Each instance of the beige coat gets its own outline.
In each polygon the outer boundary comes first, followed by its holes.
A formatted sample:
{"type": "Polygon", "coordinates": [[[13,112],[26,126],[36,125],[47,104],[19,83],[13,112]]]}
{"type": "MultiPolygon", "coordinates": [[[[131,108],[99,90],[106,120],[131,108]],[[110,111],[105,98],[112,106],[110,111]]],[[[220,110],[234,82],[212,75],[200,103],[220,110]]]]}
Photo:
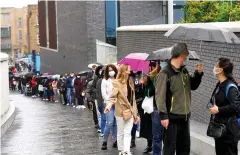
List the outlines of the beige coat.
{"type": "Polygon", "coordinates": [[[136,101],[135,97],[135,93],[134,88],[131,88],[133,92],[132,94],[133,100],[133,106],[131,106],[128,100],[127,95],[127,90],[126,85],[123,84],[117,80],[113,80],[112,82],[113,86],[112,94],[110,96],[108,100],[109,105],[110,104],[114,104],[115,106],[115,116],[122,117],[123,117],[122,112],[123,114],[123,110],[129,109],[131,110],[134,117],[136,117],[138,112],[137,109],[136,101]]]}

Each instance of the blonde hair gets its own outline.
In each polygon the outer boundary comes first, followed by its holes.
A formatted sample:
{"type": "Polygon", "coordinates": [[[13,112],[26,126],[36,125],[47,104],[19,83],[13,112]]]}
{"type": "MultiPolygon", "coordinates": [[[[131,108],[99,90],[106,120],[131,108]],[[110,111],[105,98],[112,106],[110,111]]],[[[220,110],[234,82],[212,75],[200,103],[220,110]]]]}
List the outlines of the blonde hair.
{"type": "Polygon", "coordinates": [[[159,72],[159,68],[160,68],[158,64],[150,73],[149,71],[149,75],[151,78],[156,77],[159,72]]]}
{"type": "Polygon", "coordinates": [[[126,65],[124,64],[120,66],[116,79],[120,81],[118,82],[121,82],[123,84],[127,84],[128,79],[129,75],[126,73],[128,69],[129,65],[126,65]]]}

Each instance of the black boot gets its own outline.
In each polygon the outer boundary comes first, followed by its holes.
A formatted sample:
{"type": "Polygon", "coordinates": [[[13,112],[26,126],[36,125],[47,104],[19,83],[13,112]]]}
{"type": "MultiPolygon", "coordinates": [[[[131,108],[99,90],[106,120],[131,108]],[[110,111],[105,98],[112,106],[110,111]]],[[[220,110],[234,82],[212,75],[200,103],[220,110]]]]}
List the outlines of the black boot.
{"type": "Polygon", "coordinates": [[[148,153],[152,152],[152,147],[147,146],[147,147],[144,151],[143,153],[148,153]]]}
{"type": "Polygon", "coordinates": [[[113,144],[113,148],[117,148],[117,142],[116,140],[113,144]]]}
{"type": "Polygon", "coordinates": [[[131,148],[137,147],[136,146],[135,141],[131,141],[130,149],[131,148]]]}
{"type": "Polygon", "coordinates": [[[105,142],[103,142],[101,150],[102,149],[103,150],[107,150],[107,143],[105,142]]]}

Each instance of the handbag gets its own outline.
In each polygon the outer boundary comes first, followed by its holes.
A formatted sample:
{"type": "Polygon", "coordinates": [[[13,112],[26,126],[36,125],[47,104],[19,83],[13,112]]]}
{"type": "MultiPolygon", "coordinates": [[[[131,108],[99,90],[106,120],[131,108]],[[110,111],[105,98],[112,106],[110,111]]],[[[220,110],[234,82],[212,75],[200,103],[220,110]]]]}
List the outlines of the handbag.
{"type": "Polygon", "coordinates": [[[126,121],[130,120],[132,117],[132,113],[130,109],[125,109],[127,110],[123,110],[123,119],[126,121]]]}
{"type": "Polygon", "coordinates": [[[149,97],[149,88],[148,90],[148,96],[145,97],[142,104],[142,109],[145,109],[143,110],[149,114],[151,114],[153,111],[153,96],[149,97]]]}
{"type": "Polygon", "coordinates": [[[207,136],[212,137],[216,139],[222,137],[223,137],[226,132],[226,125],[221,123],[215,122],[213,118],[213,115],[211,115],[211,119],[207,130],[207,136]]]}
{"type": "MultiPolygon", "coordinates": [[[[216,122],[214,120],[214,115],[211,115],[210,122],[207,129],[207,136],[211,137],[216,139],[224,136],[226,132],[226,125],[222,123],[216,122]]],[[[213,104],[215,101],[215,95],[218,88],[218,83],[212,94],[212,96],[210,100],[210,104],[211,102],[213,106],[215,104],[213,104]]]]}

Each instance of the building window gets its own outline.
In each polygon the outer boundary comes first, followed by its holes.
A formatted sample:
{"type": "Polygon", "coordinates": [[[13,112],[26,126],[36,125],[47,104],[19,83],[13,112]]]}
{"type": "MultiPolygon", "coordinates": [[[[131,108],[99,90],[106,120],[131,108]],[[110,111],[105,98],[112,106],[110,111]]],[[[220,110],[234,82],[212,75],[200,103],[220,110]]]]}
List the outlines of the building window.
{"type": "Polygon", "coordinates": [[[173,23],[178,23],[182,21],[182,19],[185,19],[185,14],[183,10],[181,9],[183,9],[185,5],[185,1],[178,1],[174,0],[173,3],[173,23]]]}
{"type": "Polygon", "coordinates": [[[39,33],[37,33],[37,44],[39,45],[40,44],[39,37],[39,33]]]}
{"type": "Polygon", "coordinates": [[[105,1],[105,16],[106,24],[105,22],[106,28],[106,42],[113,45],[116,45],[116,30],[118,26],[119,28],[119,2],[116,0],[112,1],[105,1]]]}
{"type": "Polygon", "coordinates": [[[38,16],[36,16],[36,25],[39,25],[38,20],[38,16]]]}
{"type": "Polygon", "coordinates": [[[8,13],[2,13],[2,19],[5,20],[10,20],[10,14],[8,13]]]}
{"type": "Polygon", "coordinates": [[[22,18],[18,18],[18,27],[22,27],[22,18]]]}
{"type": "Polygon", "coordinates": [[[18,40],[22,40],[22,30],[19,30],[18,33],[18,40]]]}

